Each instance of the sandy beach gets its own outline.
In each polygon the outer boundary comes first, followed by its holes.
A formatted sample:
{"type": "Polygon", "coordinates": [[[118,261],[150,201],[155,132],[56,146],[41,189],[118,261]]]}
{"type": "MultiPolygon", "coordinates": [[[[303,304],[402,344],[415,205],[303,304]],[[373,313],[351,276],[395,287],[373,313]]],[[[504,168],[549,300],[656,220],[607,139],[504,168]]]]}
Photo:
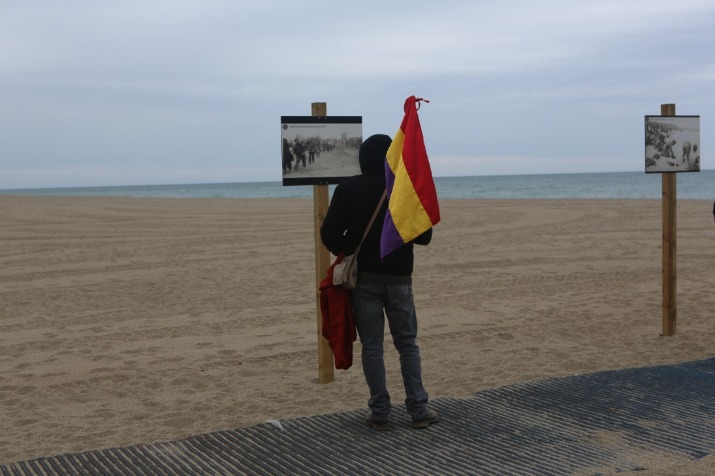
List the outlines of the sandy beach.
{"type": "MultiPolygon", "coordinates": [[[[334,383],[318,384],[313,204],[311,199],[166,199],[0,196],[0,464],[65,453],[161,441],[281,419],[366,408],[367,390],[359,365],[360,343],[355,348],[356,367],[335,373],[334,383]]],[[[442,220],[429,247],[417,247],[414,281],[425,385],[431,398],[467,396],[489,388],[550,377],[696,360],[714,356],[715,328],[711,320],[715,302],[715,225],[710,201],[678,200],[677,271],[677,333],[662,338],[661,283],[661,200],[442,200],[442,220]]],[[[649,461],[643,474],[711,474],[715,469],[712,456],[696,461],[649,461]]],[[[386,360],[394,403],[404,401],[396,351],[388,344],[386,360]]]]}

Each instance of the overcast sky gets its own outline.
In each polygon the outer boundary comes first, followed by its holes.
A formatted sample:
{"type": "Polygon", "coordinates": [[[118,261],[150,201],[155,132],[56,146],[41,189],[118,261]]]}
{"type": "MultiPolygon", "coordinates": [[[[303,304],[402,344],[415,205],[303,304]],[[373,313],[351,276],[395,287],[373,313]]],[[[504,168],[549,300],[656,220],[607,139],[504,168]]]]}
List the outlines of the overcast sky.
{"type": "Polygon", "coordinates": [[[431,100],[418,112],[435,176],[592,172],[644,170],[644,115],[658,115],[662,103],[675,103],[679,115],[701,115],[702,169],[715,168],[707,159],[715,144],[715,2],[711,0],[637,0],[365,1],[357,2],[252,0],[0,0],[0,188],[280,181],[280,115],[311,115],[311,102],[326,102],[329,115],[363,116],[363,136],[381,132],[393,136],[402,119],[404,99],[413,94],[431,100]]]}

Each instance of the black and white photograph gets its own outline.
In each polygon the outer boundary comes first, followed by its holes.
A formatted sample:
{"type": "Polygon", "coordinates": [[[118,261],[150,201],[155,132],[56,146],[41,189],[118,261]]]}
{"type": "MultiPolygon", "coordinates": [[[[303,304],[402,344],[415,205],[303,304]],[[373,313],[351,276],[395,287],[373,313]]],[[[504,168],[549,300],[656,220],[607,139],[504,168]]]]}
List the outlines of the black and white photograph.
{"type": "Polygon", "coordinates": [[[362,139],[362,116],[281,116],[281,144],[283,185],[337,184],[343,179],[360,173],[358,152],[362,139]]]}
{"type": "Polygon", "coordinates": [[[645,116],[645,173],[682,172],[700,172],[700,116],[645,116]]]}

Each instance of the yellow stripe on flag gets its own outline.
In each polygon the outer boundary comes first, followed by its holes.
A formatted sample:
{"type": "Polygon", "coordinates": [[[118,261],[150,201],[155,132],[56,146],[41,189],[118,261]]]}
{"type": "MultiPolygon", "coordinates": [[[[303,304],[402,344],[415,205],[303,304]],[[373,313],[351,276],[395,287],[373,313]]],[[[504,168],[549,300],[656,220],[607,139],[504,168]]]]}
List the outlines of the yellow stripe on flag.
{"type": "Polygon", "coordinates": [[[403,130],[398,130],[388,151],[386,159],[390,168],[395,176],[395,181],[388,207],[393,221],[398,232],[405,243],[413,240],[433,225],[416,192],[412,181],[404,164],[402,153],[405,136],[403,130]]]}

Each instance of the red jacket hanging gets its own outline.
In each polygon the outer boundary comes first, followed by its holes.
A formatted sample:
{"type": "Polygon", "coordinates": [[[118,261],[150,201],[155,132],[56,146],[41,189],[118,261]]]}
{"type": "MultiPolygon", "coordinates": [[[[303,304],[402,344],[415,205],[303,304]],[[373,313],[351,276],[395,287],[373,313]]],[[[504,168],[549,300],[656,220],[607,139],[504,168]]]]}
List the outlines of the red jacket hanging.
{"type": "Polygon", "coordinates": [[[328,269],[326,278],[320,284],[320,304],[322,315],[322,335],[327,339],[334,356],[336,369],[349,369],[352,364],[353,344],[357,336],[353,318],[353,311],[350,290],[333,285],[333,272],[335,265],[342,261],[343,254],[340,254],[328,269]]]}

